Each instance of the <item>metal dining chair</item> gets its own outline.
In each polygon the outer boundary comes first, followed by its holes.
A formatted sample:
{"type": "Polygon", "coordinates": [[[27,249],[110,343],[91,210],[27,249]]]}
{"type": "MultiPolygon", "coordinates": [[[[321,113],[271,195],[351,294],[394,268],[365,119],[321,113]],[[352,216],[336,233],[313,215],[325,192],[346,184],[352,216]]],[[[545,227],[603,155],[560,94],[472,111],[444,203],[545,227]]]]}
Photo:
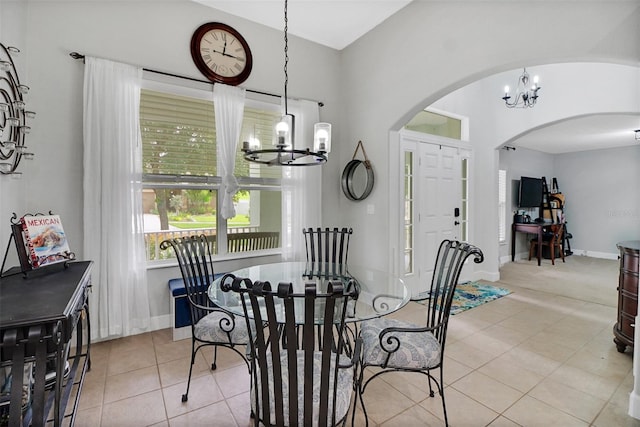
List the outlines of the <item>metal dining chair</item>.
{"type": "Polygon", "coordinates": [[[160,249],[165,250],[171,247],[175,252],[185,286],[189,307],[192,335],[191,361],[186,391],[182,396],[182,402],[187,402],[192,372],[196,355],[199,349],[206,346],[213,346],[214,350],[211,369],[216,370],[217,351],[219,346],[227,348],[240,355],[249,367],[244,352],[249,340],[246,322],[241,318],[218,307],[208,297],[207,290],[215,278],[210,246],[211,242],[205,234],[169,239],[161,242],[160,249]],[[238,350],[240,346],[243,351],[238,350]]]}
{"type": "Polygon", "coordinates": [[[350,352],[351,346],[346,343],[345,320],[348,299],[352,296],[352,291],[347,291],[342,281],[329,281],[325,293],[318,289],[315,283],[308,283],[303,293],[294,293],[292,283],[281,283],[273,288],[269,282],[252,281],[247,278],[239,278],[227,273],[221,280],[221,290],[238,293],[251,336],[249,349],[251,368],[251,407],[255,425],[321,427],[345,424],[354,391],[354,372],[359,356],[359,340],[355,345],[355,351],[350,352]],[[268,325],[266,329],[256,326],[264,323],[268,325]]]}
{"type": "Polygon", "coordinates": [[[322,264],[327,263],[343,265],[347,264],[350,237],[353,233],[352,228],[323,228],[306,228],[302,230],[305,237],[306,259],[308,263],[314,263],[322,264]]]}
{"type": "Polygon", "coordinates": [[[383,374],[394,372],[414,372],[428,376],[429,396],[434,397],[432,382],[434,382],[441,397],[445,424],[448,425],[448,421],[444,394],[443,371],[444,352],[448,323],[453,297],[461,271],[467,258],[473,255],[474,263],[481,263],[485,257],[480,249],[470,244],[451,240],[443,240],[440,245],[435,265],[426,312],[426,322],[422,324],[414,324],[395,319],[383,317],[363,322],[361,326],[362,353],[360,374],[357,383],[357,389],[367,424],[368,418],[363,396],[369,383],[383,374]],[[363,383],[366,368],[374,368],[375,372],[363,383]],[[433,375],[433,370],[439,371],[439,380],[433,375]]]}

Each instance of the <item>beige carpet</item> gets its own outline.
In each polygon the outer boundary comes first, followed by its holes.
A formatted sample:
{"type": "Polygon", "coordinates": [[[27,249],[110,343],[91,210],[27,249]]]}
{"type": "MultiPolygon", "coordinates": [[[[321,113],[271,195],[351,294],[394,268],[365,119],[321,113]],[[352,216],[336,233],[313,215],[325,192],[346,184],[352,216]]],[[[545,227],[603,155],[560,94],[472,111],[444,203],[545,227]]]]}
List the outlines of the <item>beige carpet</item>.
{"type": "Polygon", "coordinates": [[[560,258],[553,266],[550,260],[542,259],[542,265],[538,266],[536,260],[521,260],[506,264],[500,268],[501,280],[492,284],[497,286],[501,284],[535,290],[614,307],[617,306],[617,291],[619,268],[619,261],[572,255],[565,258],[565,264],[560,258]]]}

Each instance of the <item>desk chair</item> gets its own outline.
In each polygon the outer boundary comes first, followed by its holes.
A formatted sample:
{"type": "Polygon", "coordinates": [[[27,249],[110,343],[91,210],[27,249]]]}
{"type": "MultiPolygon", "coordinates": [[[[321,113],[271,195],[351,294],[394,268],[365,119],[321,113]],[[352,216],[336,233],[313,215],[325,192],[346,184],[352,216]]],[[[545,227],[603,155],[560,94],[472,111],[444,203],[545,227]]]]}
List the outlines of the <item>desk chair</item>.
{"type": "Polygon", "coordinates": [[[345,330],[345,318],[348,299],[353,295],[346,291],[341,281],[329,281],[326,293],[320,293],[314,283],[307,284],[304,293],[294,293],[292,283],[281,283],[272,289],[270,282],[252,282],[247,278],[239,278],[227,273],[221,280],[222,291],[239,293],[248,328],[251,332],[249,351],[251,366],[251,407],[255,426],[287,426],[324,427],[346,422],[354,387],[354,371],[359,355],[359,346],[357,341],[353,355],[348,355],[345,330]],[[264,323],[268,325],[266,329],[256,327],[264,323]]]}
{"type": "Polygon", "coordinates": [[[470,244],[456,241],[444,240],[440,245],[431,282],[430,296],[426,309],[426,323],[418,325],[390,318],[383,317],[363,322],[361,328],[362,350],[361,367],[357,385],[357,389],[367,424],[368,418],[363,397],[368,384],[379,376],[391,372],[414,372],[428,376],[429,396],[434,397],[433,380],[441,397],[445,424],[448,425],[448,421],[444,393],[443,370],[444,353],[448,322],[454,293],[462,269],[467,258],[473,255],[475,263],[481,263],[485,257],[480,249],[470,244]],[[374,368],[374,372],[368,380],[363,383],[364,373],[367,368],[374,368]],[[439,380],[432,374],[434,370],[439,370],[439,380]]]}
{"type": "Polygon", "coordinates": [[[215,371],[218,346],[229,348],[241,356],[245,362],[249,366],[244,354],[235,347],[248,345],[249,336],[245,322],[240,318],[218,307],[212,303],[208,296],[207,291],[214,279],[214,271],[211,257],[210,242],[208,237],[203,234],[165,240],[159,245],[162,250],[173,248],[177,258],[184,283],[189,304],[192,335],[191,361],[186,391],[182,396],[182,402],[187,402],[191,377],[197,351],[201,348],[207,346],[214,346],[214,354],[211,369],[215,371]]]}
{"type": "MultiPolygon", "coordinates": [[[[550,250],[552,265],[555,265],[556,248],[559,252],[563,262],[565,262],[565,258],[562,244],[563,238],[564,224],[554,224],[550,226],[550,232],[543,235],[542,246],[547,246],[550,250]]],[[[530,243],[529,260],[531,260],[532,255],[537,248],[538,238],[531,239],[530,243]]]]}

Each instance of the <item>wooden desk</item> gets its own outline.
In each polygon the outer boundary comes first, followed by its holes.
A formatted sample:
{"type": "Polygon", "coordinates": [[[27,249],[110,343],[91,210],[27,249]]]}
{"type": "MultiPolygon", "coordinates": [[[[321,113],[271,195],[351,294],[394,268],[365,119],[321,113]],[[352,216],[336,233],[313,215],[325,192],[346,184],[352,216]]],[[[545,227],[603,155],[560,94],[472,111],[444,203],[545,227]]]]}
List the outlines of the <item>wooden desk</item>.
{"type": "Polygon", "coordinates": [[[34,427],[47,425],[60,426],[65,418],[65,407],[71,396],[72,389],[76,389],[74,406],[71,412],[69,426],[73,424],[85,373],[90,366],[89,354],[90,332],[88,317],[88,296],[92,261],[70,262],[67,267],[54,265],[41,270],[32,270],[26,279],[20,274],[0,278],[0,367],[12,367],[12,383],[10,397],[8,426],[13,427],[29,425],[34,427]],[[23,372],[26,363],[34,363],[34,372],[31,407],[22,414],[23,372]],[[55,381],[51,393],[46,390],[46,371],[50,361],[55,365],[55,381]],[[76,333],[75,355],[68,357],[70,341],[75,329],[76,333]],[[83,345],[83,318],[86,314],[86,325],[87,343],[83,345]],[[65,363],[68,359],[70,366],[68,377],[64,379],[65,363]]]}
{"type": "MultiPolygon", "coordinates": [[[[542,242],[543,238],[543,229],[550,224],[540,223],[512,223],[511,244],[511,249],[512,263],[515,259],[515,246],[516,232],[535,234],[537,234],[538,242],[542,242]]],[[[538,266],[542,265],[541,264],[542,252],[542,245],[538,243],[537,247],[538,251],[537,256],[538,266]]]]}

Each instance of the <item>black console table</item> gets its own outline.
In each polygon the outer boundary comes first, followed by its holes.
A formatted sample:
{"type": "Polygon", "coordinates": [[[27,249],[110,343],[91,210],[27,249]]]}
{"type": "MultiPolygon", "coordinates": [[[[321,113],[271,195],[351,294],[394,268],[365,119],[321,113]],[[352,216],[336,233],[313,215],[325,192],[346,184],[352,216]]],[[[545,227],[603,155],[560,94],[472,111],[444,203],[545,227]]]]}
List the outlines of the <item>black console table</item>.
{"type": "Polygon", "coordinates": [[[12,376],[8,426],[39,426],[48,425],[61,426],[64,420],[73,425],[78,402],[85,374],[90,367],[90,326],[88,312],[88,295],[90,283],[91,260],[57,265],[31,271],[26,278],[21,273],[0,278],[0,367],[11,366],[12,376]],[[27,410],[23,407],[23,372],[26,363],[33,363],[33,382],[24,386],[31,391],[31,403],[27,410]],[[67,404],[72,396],[74,400],[69,414],[65,415],[67,404]],[[71,350],[71,339],[75,330],[76,336],[75,350],[71,350]],[[85,329],[87,341],[83,342],[85,329]]]}

